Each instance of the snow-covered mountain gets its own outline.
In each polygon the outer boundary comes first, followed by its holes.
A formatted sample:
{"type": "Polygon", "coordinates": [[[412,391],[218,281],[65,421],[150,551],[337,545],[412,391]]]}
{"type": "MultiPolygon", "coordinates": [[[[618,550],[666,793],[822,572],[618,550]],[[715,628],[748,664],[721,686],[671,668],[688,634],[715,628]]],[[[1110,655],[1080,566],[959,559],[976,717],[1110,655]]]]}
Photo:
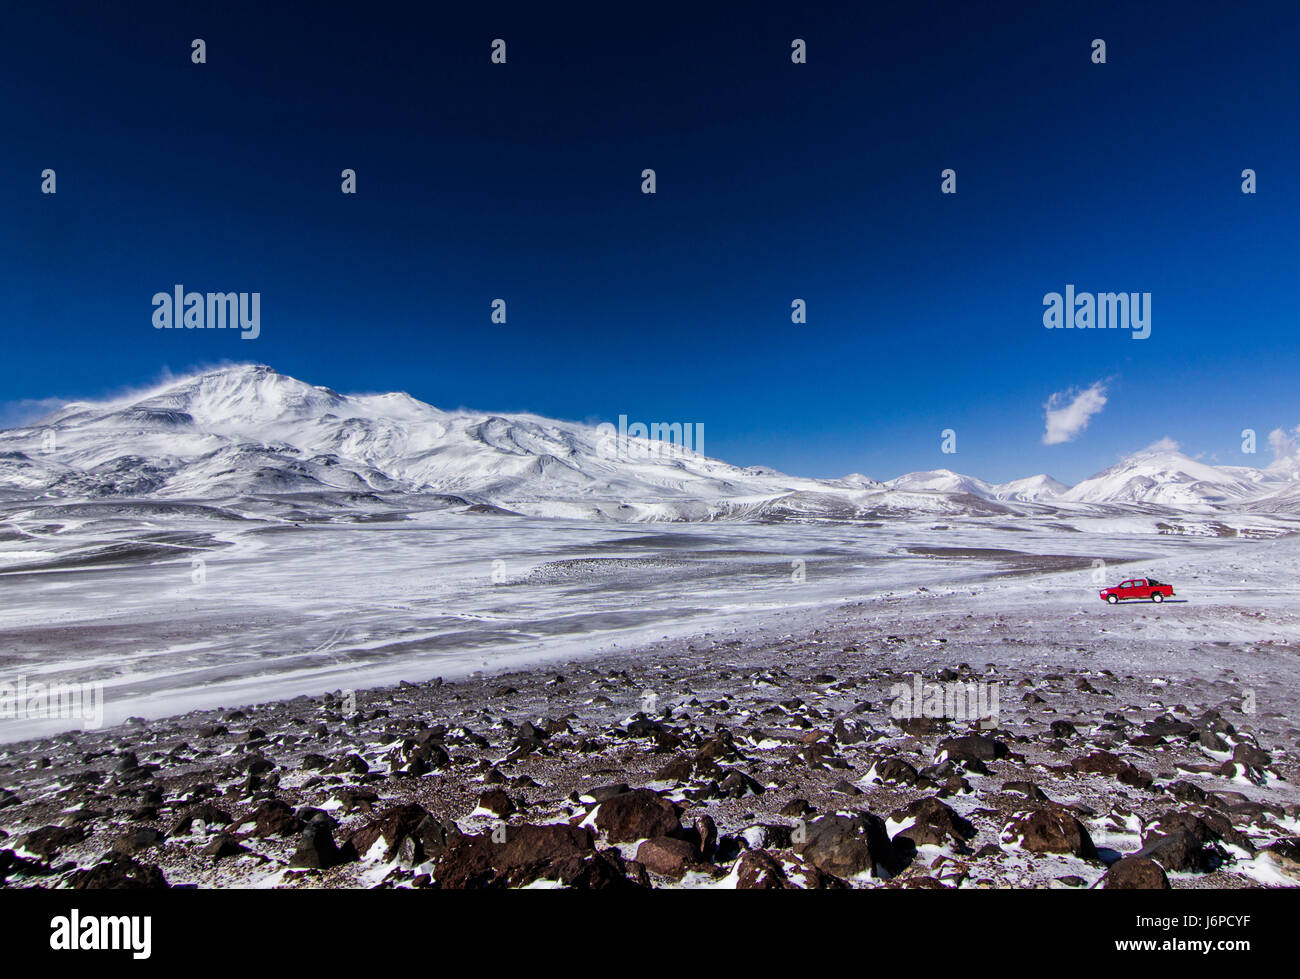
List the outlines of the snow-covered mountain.
{"type": "Polygon", "coordinates": [[[983,480],[944,469],[904,474],[884,484],[890,489],[951,494],[963,494],[990,501],[1041,502],[1051,501],[1066,492],[1068,487],[1048,475],[1042,474],[1022,478],[999,484],[991,484],[983,480]]]}
{"type": "Polygon", "coordinates": [[[632,438],[623,441],[596,427],[521,414],[503,415],[444,411],[402,394],[348,396],[280,374],[260,364],[208,371],[130,398],[98,404],[72,403],[29,427],[0,432],[0,485],[10,490],[62,497],[141,496],[194,499],[314,492],[436,494],[528,513],[627,518],[696,518],[748,512],[761,503],[787,497],[798,508],[800,493],[839,494],[838,506],[851,508],[875,487],[870,481],[835,483],[787,476],[761,466],[744,469],[665,443],[632,438]]]}
{"type": "Polygon", "coordinates": [[[1001,500],[1032,502],[1050,502],[1058,499],[1070,489],[1064,484],[1045,473],[1006,482],[992,487],[994,499],[1001,500]]]}
{"type": "Polygon", "coordinates": [[[0,492],[8,499],[138,497],[205,501],[329,494],[364,499],[419,495],[443,498],[446,505],[493,507],[527,514],[622,520],[745,518],[769,520],[1003,513],[1056,507],[1141,506],[1200,508],[1230,505],[1257,510],[1294,511],[1300,504],[1298,474],[1278,465],[1267,469],[1210,466],[1187,457],[1170,445],[1154,445],[1070,489],[1046,474],[995,484],[944,469],[910,473],[883,483],[857,473],[833,480],[793,477],[763,466],[739,467],[678,447],[643,439],[620,440],[598,427],[529,415],[444,411],[403,394],[345,395],[283,375],[258,364],[206,371],[137,395],[98,403],[74,402],[28,427],[0,431],[0,492]]]}
{"type": "Polygon", "coordinates": [[[985,481],[944,469],[929,471],[907,473],[889,481],[885,485],[892,489],[899,490],[973,495],[985,499],[993,499],[993,487],[985,481]]]}
{"type": "Polygon", "coordinates": [[[1138,503],[1180,507],[1235,503],[1267,496],[1284,488],[1287,482],[1268,471],[1243,467],[1221,467],[1204,464],[1188,457],[1169,444],[1160,444],[1127,457],[1115,465],[1077,484],[1064,494],[1064,500],[1091,503],[1138,503]]]}

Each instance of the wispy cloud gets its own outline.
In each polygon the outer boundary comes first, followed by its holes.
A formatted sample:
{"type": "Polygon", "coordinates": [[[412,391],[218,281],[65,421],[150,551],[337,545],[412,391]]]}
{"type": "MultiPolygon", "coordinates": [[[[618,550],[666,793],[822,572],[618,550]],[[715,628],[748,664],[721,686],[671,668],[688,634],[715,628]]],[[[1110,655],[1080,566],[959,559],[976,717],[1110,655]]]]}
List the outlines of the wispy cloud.
{"type": "Polygon", "coordinates": [[[1107,402],[1107,389],[1104,382],[1098,381],[1083,390],[1072,389],[1052,394],[1045,406],[1045,430],[1042,441],[1048,446],[1072,441],[1085,430],[1091,418],[1103,409],[1107,402]]]}
{"type": "Polygon", "coordinates": [[[137,400],[148,396],[162,388],[184,378],[222,367],[234,366],[239,363],[224,359],[213,363],[203,363],[186,369],[178,373],[164,365],[158,372],[156,380],[143,385],[123,386],[107,390],[90,397],[77,397],[73,396],[32,398],[0,402],[0,429],[27,427],[70,404],[85,402],[104,404],[115,402],[137,400]]]}
{"type": "Polygon", "coordinates": [[[64,407],[69,401],[59,398],[44,398],[40,399],[23,399],[0,403],[0,429],[24,427],[64,407]]]}
{"type": "Polygon", "coordinates": [[[1282,428],[1275,429],[1269,434],[1268,439],[1275,458],[1275,463],[1283,463],[1295,460],[1300,456],[1300,425],[1289,432],[1282,428]]]}
{"type": "Polygon", "coordinates": [[[1142,450],[1142,454],[1167,454],[1181,451],[1180,443],[1168,436],[1165,436],[1152,443],[1142,450]]]}

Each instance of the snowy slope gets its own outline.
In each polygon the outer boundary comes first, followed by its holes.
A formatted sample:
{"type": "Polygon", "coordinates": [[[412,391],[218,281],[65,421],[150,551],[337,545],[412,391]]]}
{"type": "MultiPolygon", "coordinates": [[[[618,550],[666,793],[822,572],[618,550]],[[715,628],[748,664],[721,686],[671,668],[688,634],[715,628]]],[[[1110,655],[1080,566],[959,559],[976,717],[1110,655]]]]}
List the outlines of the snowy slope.
{"type": "Polygon", "coordinates": [[[949,494],[964,494],[990,501],[1036,502],[1054,500],[1066,492],[1069,488],[1045,473],[998,484],[991,484],[983,480],[944,469],[906,474],[889,481],[885,485],[892,489],[916,492],[933,492],[949,494]]]}
{"type": "Polygon", "coordinates": [[[1048,475],[1040,474],[992,486],[992,498],[997,500],[1020,501],[1054,501],[1067,492],[1069,487],[1048,475]]]}
{"type": "Polygon", "coordinates": [[[638,439],[621,448],[596,427],[530,415],[444,411],[402,393],[348,396],[283,375],[261,365],[238,365],[171,381],[141,394],[99,403],[74,402],[29,427],[0,431],[0,497],[8,499],[138,497],[197,500],[262,499],[334,494],[347,501],[419,494],[454,503],[494,507],[531,515],[601,520],[860,519],[914,514],[919,516],[1042,514],[1061,509],[1092,515],[1098,505],[1202,509],[1229,506],[1245,511],[1289,513],[1300,509],[1300,467],[1288,459],[1267,469],[1210,466],[1189,458],[1168,443],[1151,447],[1070,489],[1046,474],[994,484],[945,469],[909,473],[883,483],[858,473],[831,480],[793,477],[764,466],[739,467],[686,450],[638,439]]]}
{"type": "Polygon", "coordinates": [[[1079,483],[1063,495],[1066,501],[1090,503],[1140,503],[1179,507],[1192,507],[1240,502],[1276,492],[1283,484],[1260,470],[1243,467],[1216,467],[1199,462],[1166,445],[1159,445],[1130,456],[1100,473],[1079,483]]]}
{"type": "MultiPolygon", "coordinates": [[[[209,371],[120,402],[71,404],[31,427],[0,432],[0,483],[13,490],[41,490],[60,496],[152,495],[185,498],[316,491],[438,493],[506,506],[519,503],[531,512],[560,512],[570,503],[574,515],[597,516],[608,502],[633,501],[648,508],[646,518],[674,516],[653,510],[655,502],[715,502],[721,507],[748,498],[762,500],[824,489],[851,497],[870,487],[847,483],[839,486],[758,468],[743,469],[684,450],[662,451],[662,445],[633,439],[625,452],[594,427],[531,416],[445,412],[403,394],[347,396],[288,377],[258,364],[209,371]],[[536,505],[556,500],[559,508],[536,505]]],[[[708,506],[688,516],[712,516],[708,506]]]]}
{"type": "Polygon", "coordinates": [[[959,474],[947,469],[908,473],[891,480],[885,484],[892,489],[915,492],[936,492],[956,494],[967,494],[986,499],[992,499],[992,486],[983,480],[959,474]]]}

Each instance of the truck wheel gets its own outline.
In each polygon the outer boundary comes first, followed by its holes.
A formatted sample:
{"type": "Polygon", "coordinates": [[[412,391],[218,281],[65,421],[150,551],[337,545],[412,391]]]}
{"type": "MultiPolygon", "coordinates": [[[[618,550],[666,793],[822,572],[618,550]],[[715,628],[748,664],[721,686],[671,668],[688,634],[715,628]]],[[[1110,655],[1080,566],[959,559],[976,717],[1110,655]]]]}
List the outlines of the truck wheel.
{"type": "Polygon", "coordinates": [[[1112,595],[1107,596],[1107,602],[1112,605],[1118,602],[1118,597],[1112,594],[1112,595]]]}
{"type": "Polygon", "coordinates": [[[1164,599],[1163,593],[1159,592],[1155,592],[1152,596],[1152,601],[1156,603],[1162,603],[1164,599]]]}

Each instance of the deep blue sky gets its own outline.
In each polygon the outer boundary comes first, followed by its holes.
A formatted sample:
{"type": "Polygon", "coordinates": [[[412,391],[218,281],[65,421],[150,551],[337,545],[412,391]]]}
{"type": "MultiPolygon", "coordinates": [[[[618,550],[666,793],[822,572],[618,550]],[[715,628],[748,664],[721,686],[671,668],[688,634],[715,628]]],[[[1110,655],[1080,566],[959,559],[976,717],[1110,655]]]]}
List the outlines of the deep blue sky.
{"type": "Polygon", "coordinates": [[[941,466],[999,480],[1046,470],[1070,483],[1165,435],[1217,462],[1265,464],[1239,453],[1239,431],[1299,424],[1300,326],[1296,305],[1300,188],[1300,15],[1288,4],[1026,4],[1014,17],[1006,4],[774,5],[536,5],[343,4],[77,4],[8,5],[0,17],[0,403],[56,396],[93,397],[202,365],[251,360],[341,391],[404,390],[437,406],[529,411],[567,419],[703,422],[708,454],[808,475],[893,474],[941,466]],[[253,342],[224,331],[154,331],[150,298],[178,282],[195,291],[261,291],[263,335],[253,342]],[[1071,282],[1081,290],[1152,292],[1153,336],[1043,329],[1042,296],[1071,282]],[[1043,446],[1043,404],[1052,393],[1106,379],[1111,400],[1073,444],[1043,446]],[[938,193],[942,168],[958,170],[958,195],[938,193]],[[790,64],[791,38],[808,40],[809,64],[790,64]],[[358,171],[359,195],[339,193],[342,168],[358,171]],[[808,300],[808,325],[790,324],[792,298],[808,300]],[[1259,172],[1259,194],[1240,194],[1242,168],[1259,172]],[[508,324],[489,323],[491,299],[508,300],[508,324]],[[642,168],[657,169],[658,195],[640,194],[642,168]],[[58,171],[58,195],[38,192],[43,168],[58,171]],[[1108,65],[1090,63],[1092,38],[1107,39],[1108,65]],[[958,430],[958,454],[939,453],[943,428],[958,430]],[[192,38],[208,41],[208,64],[190,64],[192,38]],[[490,64],[489,43],[507,40],[508,65],[490,64]]]}

